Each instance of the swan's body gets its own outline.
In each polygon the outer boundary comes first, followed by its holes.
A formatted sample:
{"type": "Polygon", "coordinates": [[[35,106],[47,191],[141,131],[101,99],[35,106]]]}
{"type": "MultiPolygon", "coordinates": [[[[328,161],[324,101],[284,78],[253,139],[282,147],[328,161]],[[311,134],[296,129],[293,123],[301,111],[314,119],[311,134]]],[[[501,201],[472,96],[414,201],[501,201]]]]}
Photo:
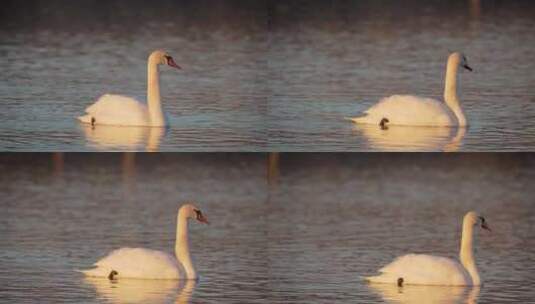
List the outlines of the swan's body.
{"type": "Polygon", "coordinates": [[[463,229],[461,243],[460,258],[460,262],[452,259],[436,256],[420,254],[410,254],[399,257],[389,264],[379,270],[379,275],[365,278],[369,281],[376,283],[386,283],[402,285],[436,285],[459,286],[479,286],[482,282],[477,269],[473,255],[473,228],[476,224],[481,223],[481,228],[488,229],[483,217],[478,216],[475,212],[468,212],[465,216],[463,222],[463,229]]]}
{"type": "Polygon", "coordinates": [[[175,257],[164,252],[142,248],[122,248],[113,251],[93,265],[97,268],[84,271],[85,275],[96,277],[108,277],[113,270],[117,272],[117,277],[156,279],[180,279],[183,270],[175,257]]]}
{"type": "Polygon", "coordinates": [[[365,112],[368,115],[361,117],[351,119],[358,123],[367,123],[379,125],[382,119],[388,119],[388,125],[425,126],[456,126],[457,120],[453,114],[444,103],[430,98],[425,98],[417,96],[407,95],[394,95],[389,97],[384,98],[365,112]]]}
{"type": "Polygon", "coordinates": [[[402,284],[425,285],[440,285],[463,286],[473,285],[469,274],[459,262],[449,258],[423,254],[408,254],[397,258],[392,262],[379,270],[382,274],[376,277],[370,277],[369,281],[379,283],[398,283],[399,278],[403,279],[402,284]]]}
{"type": "Polygon", "coordinates": [[[179,209],[177,220],[177,232],[175,250],[175,257],[164,252],[142,248],[123,248],[115,250],[94,264],[95,268],[82,271],[86,276],[101,277],[107,277],[110,279],[129,278],[152,279],[197,279],[197,274],[191,259],[189,251],[188,230],[188,219],[193,218],[201,222],[207,223],[206,219],[199,209],[190,204],[186,204],[179,209]]]}
{"type": "Polygon", "coordinates": [[[464,127],[468,125],[467,121],[458,99],[457,94],[457,81],[458,67],[461,66],[471,71],[472,70],[467,64],[465,56],[456,52],[449,56],[447,65],[444,94],[444,99],[445,103],[434,99],[408,95],[395,95],[384,98],[364,112],[362,116],[349,119],[356,123],[360,123],[380,125],[384,127],[385,124],[392,125],[427,126],[448,127],[455,126],[464,127]]]}
{"type": "Polygon", "coordinates": [[[103,95],[93,104],[85,109],[86,114],[77,118],[82,122],[95,125],[143,126],[158,127],[163,127],[167,126],[167,121],[161,105],[159,82],[159,65],[164,64],[177,68],[180,68],[168,54],[160,50],[152,52],[148,59],[148,71],[147,104],[141,102],[133,98],[126,96],[107,94],[103,95]]]}
{"type": "Polygon", "coordinates": [[[98,99],[95,103],[85,109],[87,114],[79,117],[81,122],[90,124],[132,126],[150,126],[151,124],[147,106],[135,99],[127,96],[109,94],[105,94],[98,99]]]}

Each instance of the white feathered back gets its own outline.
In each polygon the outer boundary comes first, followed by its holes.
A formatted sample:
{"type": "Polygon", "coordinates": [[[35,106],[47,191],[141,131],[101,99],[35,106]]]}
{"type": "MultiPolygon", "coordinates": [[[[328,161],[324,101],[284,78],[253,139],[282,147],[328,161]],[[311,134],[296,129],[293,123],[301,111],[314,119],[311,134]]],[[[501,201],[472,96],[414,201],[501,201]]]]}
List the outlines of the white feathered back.
{"type": "Polygon", "coordinates": [[[176,279],[180,278],[180,267],[175,257],[160,251],[142,248],[126,248],[116,249],[93,265],[98,267],[83,272],[89,276],[107,277],[112,270],[118,272],[117,277],[153,279],[176,279]]]}

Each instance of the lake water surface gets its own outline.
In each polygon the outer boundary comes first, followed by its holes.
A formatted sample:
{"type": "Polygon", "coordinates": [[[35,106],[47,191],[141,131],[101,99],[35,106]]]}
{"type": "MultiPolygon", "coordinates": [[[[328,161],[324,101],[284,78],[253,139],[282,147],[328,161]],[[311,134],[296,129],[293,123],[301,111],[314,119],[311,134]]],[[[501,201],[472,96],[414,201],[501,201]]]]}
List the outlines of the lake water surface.
{"type": "Polygon", "coordinates": [[[49,302],[54,303],[175,303],[206,303],[235,302],[260,303],[267,297],[268,281],[265,230],[265,198],[264,161],[260,155],[160,155],[156,157],[103,154],[81,155],[67,154],[64,159],[53,162],[51,155],[34,155],[34,160],[27,156],[2,157],[2,170],[9,170],[1,179],[2,206],[0,236],[0,302],[21,303],[49,302]],[[183,201],[194,201],[210,221],[210,225],[190,224],[190,243],[192,255],[201,278],[196,284],[175,281],[127,280],[115,284],[106,280],[88,279],[74,270],[90,268],[92,264],[112,250],[122,247],[144,247],[172,253],[174,249],[177,210],[183,201]]]}
{"type": "Polygon", "coordinates": [[[270,195],[268,212],[269,234],[269,252],[273,298],[275,302],[296,303],[330,303],[334,302],[381,303],[523,303],[533,300],[534,265],[530,261],[534,259],[535,206],[533,200],[535,193],[530,185],[535,175],[534,159],[530,156],[503,154],[466,154],[460,155],[414,154],[410,155],[390,154],[298,154],[294,155],[282,154],[280,161],[280,176],[270,195]],[[371,285],[362,280],[362,276],[371,275],[398,256],[409,253],[422,253],[458,258],[462,218],[468,210],[476,210],[488,220],[492,233],[476,229],[475,257],[484,285],[479,289],[443,287],[406,286],[399,290],[397,286],[371,285]]]}
{"type": "Polygon", "coordinates": [[[535,211],[532,181],[535,177],[535,159],[529,155],[502,154],[486,155],[431,155],[310,154],[280,155],[277,174],[270,174],[270,187],[266,180],[267,155],[223,154],[96,155],[0,154],[1,227],[0,234],[0,302],[125,303],[316,303],[337,302],[384,303],[527,303],[533,298],[535,246],[535,211]],[[142,280],[121,280],[116,282],[85,278],[74,270],[86,268],[110,251],[123,246],[143,247],[172,252],[177,208],[184,200],[194,200],[212,223],[207,226],[190,223],[192,254],[201,277],[197,283],[142,280]],[[433,254],[455,258],[458,252],[461,217],[472,208],[486,217],[493,232],[476,231],[476,259],[484,284],[481,289],[461,288],[369,285],[360,278],[371,274],[398,255],[413,252],[433,254]]]}
{"type": "Polygon", "coordinates": [[[269,33],[269,83],[272,94],[269,100],[269,147],[274,151],[499,151],[507,150],[533,151],[535,146],[535,61],[531,59],[535,55],[534,29],[535,5],[524,1],[435,1],[357,1],[316,1],[314,6],[294,5],[277,2],[269,33]],[[357,116],[382,98],[395,94],[411,94],[443,100],[444,78],[447,56],[454,51],[464,52],[474,72],[461,71],[459,94],[461,102],[471,126],[460,134],[457,129],[392,127],[384,132],[377,126],[357,126],[344,118],[357,116]]]}
{"type": "Polygon", "coordinates": [[[17,2],[3,19],[0,31],[0,60],[3,68],[0,74],[0,151],[353,151],[535,151],[535,60],[534,29],[535,5],[528,1],[405,1],[402,6],[396,1],[308,1],[304,4],[298,1],[235,1],[218,3],[179,1],[158,1],[162,5],[148,6],[142,1],[125,2],[114,0],[105,3],[89,0],[74,6],[68,1],[58,1],[43,6],[17,2]],[[464,51],[474,71],[460,74],[460,99],[471,126],[465,130],[438,128],[391,128],[385,131],[375,126],[358,127],[344,118],[358,115],[381,98],[395,94],[411,94],[442,99],[444,70],[447,55],[453,51],[464,51]],[[162,69],[161,84],[164,108],[170,119],[170,129],[86,127],[74,119],[104,93],[122,94],[146,100],[146,56],[155,48],[166,48],[184,70],[162,69]]]}
{"type": "Polygon", "coordinates": [[[87,1],[73,5],[68,1],[60,1],[44,6],[18,3],[0,34],[0,58],[3,68],[0,78],[0,98],[2,105],[0,116],[0,150],[7,151],[202,151],[256,151],[265,147],[265,124],[267,97],[264,82],[266,67],[265,11],[256,9],[256,4],[189,4],[172,1],[159,1],[160,5],[149,6],[143,1],[111,1],[87,1]],[[154,49],[166,49],[183,70],[161,67],[160,80],[163,107],[169,118],[170,129],[99,127],[92,130],[75,119],[104,93],[127,95],[145,102],[147,86],[147,57],[154,49]]]}

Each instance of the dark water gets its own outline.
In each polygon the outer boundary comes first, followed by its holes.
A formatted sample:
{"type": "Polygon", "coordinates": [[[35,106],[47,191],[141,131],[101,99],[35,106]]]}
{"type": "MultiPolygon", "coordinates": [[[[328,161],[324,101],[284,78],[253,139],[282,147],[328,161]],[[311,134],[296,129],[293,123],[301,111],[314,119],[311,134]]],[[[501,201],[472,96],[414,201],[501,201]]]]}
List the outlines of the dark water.
{"type": "Polygon", "coordinates": [[[0,150],[19,151],[156,151],[503,151],[528,151],[535,149],[535,95],[534,30],[535,6],[531,1],[404,1],[403,6],[396,1],[183,1],[120,1],[5,1],[0,12],[0,60],[3,68],[0,77],[0,150]],[[462,135],[455,129],[425,130],[392,128],[387,132],[367,127],[357,127],[343,118],[355,116],[383,97],[393,94],[413,94],[442,99],[445,59],[454,50],[464,51],[475,72],[461,74],[460,97],[471,127],[462,135]],[[146,100],[146,57],[155,48],[166,48],[184,68],[181,72],[164,68],[161,80],[163,104],[172,125],[167,132],[154,132],[145,128],[99,128],[89,131],[74,119],[103,93],[123,94],[146,100]]]}
{"type": "Polygon", "coordinates": [[[524,1],[473,1],[396,1],[318,1],[309,6],[301,2],[278,2],[270,28],[269,47],[269,83],[272,94],[269,100],[269,147],[274,151],[485,151],[500,151],[505,150],[532,151],[535,147],[535,63],[531,58],[535,57],[534,30],[535,7],[532,2],[524,1]],[[447,56],[454,51],[463,51],[475,72],[460,74],[460,99],[471,127],[459,138],[457,130],[425,130],[429,128],[391,128],[383,133],[378,127],[357,127],[343,117],[355,117],[382,98],[395,94],[409,94],[442,99],[444,86],[443,81],[447,56]]]}
{"type": "Polygon", "coordinates": [[[236,2],[215,3],[202,1],[157,1],[150,5],[143,1],[116,1],[59,1],[48,3],[37,1],[39,5],[13,3],[14,13],[9,15],[0,34],[0,51],[3,70],[0,76],[0,98],[4,107],[0,117],[0,149],[12,151],[107,151],[111,150],[146,151],[256,151],[265,147],[266,90],[264,82],[266,67],[265,10],[260,10],[261,5],[236,2]],[[102,94],[109,93],[131,96],[146,101],[146,60],[151,51],[161,48],[166,49],[183,69],[179,71],[162,67],[160,83],[163,107],[169,118],[170,128],[166,133],[145,128],[96,128],[92,130],[80,125],[76,118],[102,94]]]}
{"type": "Polygon", "coordinates": [[[154,157],[139,155],[77,155],[69,154],[54,163],[51,155],[22,155],[0,156],[2,171],[9,173],[1,175],[2,204],[0,239],[0,302],[21,303],[49,302],[58,303],[102,302],[107,303],[205,303],[236,302],[259,303],[266,298],[268,279],[265,234],[265,199],[264,160],[261,155],[158,155],[154,157]],[[182,201],[194,201],[211,222],[208,226],[190,223],[190,239],[191,253],[201,278],[193,287],[178,281],[127,280],[114,285],[107,280],[86,279],[74,270],[87,268],[110,251],[122,247],[143,247],[173,253],[176,234],[176,213],[182,201]]]}
{"type": "Polygon", "coordinates": [[[148,155],[118,154],[68,154],[62,155],[0,154],[0,186],[2,211],[0,218],[0,302],[31,303],[35,302],[176,303],[315,303],[338,302],[383,303],[526,303],[533,299],[535,228],[532,181],[535,177],[535,160],[531,155],[513,154],[430,155],[312,154],[280,155],[280,163],[272,167],[268,189],[266,178],[267,154],[170,154],[148,155]],[[198,283],[170,282],[88,280],[73,270],[86,268],[109,251],[124,246],[138,246],[171,252],[173,248],[176,214],[179,202],[194,199],[212,223],[208,226],[190,224],[192,253],[201,278],[198,283]],[[471,208],[485,215],[493,233],[476,232],[476,261],[485,285],[480,289],[439,287],[410,287],[371,286],[361,280],[398,255],[410,252],[428,253],[455,258],[458,252],[461,217],[471,208]]]}
{"type": "Polygon", "coordinates": [[[535,254],[531,249],[535,244],[535,206],[533,200],[535,193],[530,186],[535,175],[534,158],[520,155],[489,155],[471,154],[459,155],[415,154],[409,155],[389,154],[327,155],[307,154],[283,155],[280,160],[280,175],[277,186],[273,187],[269,201],[268,217],[269,229],[269,252],[273,301],[288,303],[330,303],[334,302],[379,303],[520,303],[532,301],[533,293],[531,286],[535,279],[533,262],[535,254]],[[426,253],[454,258],[458,256],[462,217],[468,210],[475,210],[484,215],[493,229],[492,233],[476,231],[475,259],[485,285],[480,290],[468,288],[406,286],[400,290],[396,286],[368,285],[360,277],[370,275],[396,257],[408,253],[426,253]]]}

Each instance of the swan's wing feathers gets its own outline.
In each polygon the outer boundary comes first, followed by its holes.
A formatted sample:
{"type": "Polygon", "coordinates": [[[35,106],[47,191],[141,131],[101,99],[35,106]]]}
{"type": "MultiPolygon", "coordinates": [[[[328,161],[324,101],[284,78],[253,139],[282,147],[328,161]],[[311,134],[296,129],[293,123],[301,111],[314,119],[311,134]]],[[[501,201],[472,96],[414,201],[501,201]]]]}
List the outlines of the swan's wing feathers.
{"type": "Polygon", "coordinates": [[[379,111],[384,113],[395,114],[407,113],[408,114],[430,114],[443,110],[442,103],[434,99],[410,95],[392,95],[392,96],[383,98],[375,105],[370,108],[366,113],[375,113],[379,111]]]}
{"type": "Polygon", "coordinates": [[[463,267],[456,261],[448,258],[422,254],[409,254],[397,258],[392,262],[379,270],[381,275],[372,278],[380,278],[376,281],[395,283],[398,278],[403,278],[405,284],[449,285],[462,285],[466,284],[466,277],[463,267]]]}
{"type": "Polygon", "coordinates": [[[176,278],[180,277],[178,264],[175,258],[164,252],[142,248],[122,248],[113,251],[99,261],[95,265],[99,269],[114,270],[118,272],[119,277],[148,278],[176,278]]]}
{"type": "Polygon", "coordinates": [[[111,94],[104,94],[94,103],[89,106],[85,109],[86,113],[93,114],[100,112],[98,111],[112,110],[116,110],[120,111],[124,109],[124,107],[130,107],[138,105],[142,103],[134,98],[126,96],[111,94]]]}
{"type": "Polygon", "coordinates": [[[392,125],[419,125],[423,126],[442,125],[447,125],[451,123],[450,118],[449,111],[443,102],[438,101],[434,99],[408,95],[394,95],[382,99],[377,103],[364,112],[369,116],[365,117],[366,122],[378,124],[383,118],[387,118],[392,125]]]}
{"type": "Polygon", "coordinates": [[[457,262],[448,258],[437,256],[422,254],[409,254],[396,258],[394,261],[380,269],[380,272],[403,272],[409,269],[422,269],[437,268],[450,267],[457,262]]]}
{"type": "Polygon", "coordinates": [[[125,96],[117,95],[105,94],[98,99],[95,103],[86,108],[86,113],[95,119],[97,124],[126,125],[146,125],[148,118],[148,110],[146,105],[133,98],[125,96]]]}

